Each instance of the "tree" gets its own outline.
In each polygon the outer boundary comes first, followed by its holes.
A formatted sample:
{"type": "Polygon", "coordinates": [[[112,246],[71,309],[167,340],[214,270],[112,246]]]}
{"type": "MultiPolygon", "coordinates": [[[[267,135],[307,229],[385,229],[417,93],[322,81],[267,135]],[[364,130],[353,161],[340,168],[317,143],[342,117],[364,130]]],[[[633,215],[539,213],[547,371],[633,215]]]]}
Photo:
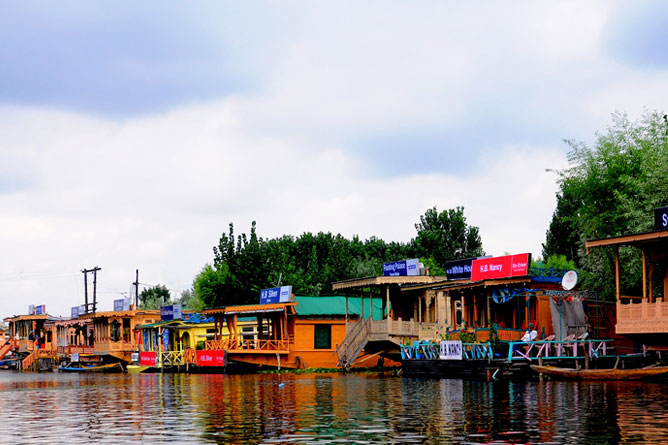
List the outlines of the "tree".
{"type": "Polygon", "coordinates": [[[140,308],[151,310],[160,309],[161,305],[167,305],[172,304],[169,289],[162,285],[155,286],[143,289],[139,296],[140,308]]]}
{"type": "Polygon", "coordinates": [[[208,308],[215,307],[219,307],[230,304],[235,304],[235,300],[228,300],[224,297],[229,294],[232,286],[229,282],[233,281],[226,264],[222,264],[218,267],[214,267],[207,263],[195,278],[193,284],[193,288],[194,294],[198,300],[202,302],[204,306],[208,308]]]}
{"type": "Polygon", "coordinates": [[[420,257],[433,258],[437,265],[444,267],[445,263],[451,260],[484,255],[478,227],[467,225],[463,207],[458,207],[440,212],[435,207],[427,210],[420,218],[420,222],[415,225],[417,236],[412,242],[416,255],[420,257]]]}
{"type": "Polygon", "coordinates": [[[181,293],[181,296],[178,302],[181,304],[182,310],[189,310],[197,312],[201,312],[205,307],[204,303],[198,296],[194,291],[194,289],[189,289],[191,290],[186,290],[181,293]]]}
{"type": "MultiPolygon", "coordinates": [[[[573,141],[565,141],[572,147],[569,156],[570,168],[557,171],[560,190],[557,195],[557,205],[543,245],[543,256],[564,255],[575,262],[583,272],[584,282],[589,289],[601,292],[604,298],[612,298],[614,294],[614,255],[611,249],[593,249],[588,256],[584,248],[585,240],[603,238],[650,230],[653,222],[653,208],[668,205],[668,124],[666,117],[657,112],[645,114],[639,122],[630,122],[625,114],[612,115],[612,124],[604,134],[600,134],[592,147],[573,141]]],[[[624,290],[635,292],[641,288],[640,255],[637,249],[621,248],[620,255],[627,271],[621,278],[621,285],[624,290]]]]}

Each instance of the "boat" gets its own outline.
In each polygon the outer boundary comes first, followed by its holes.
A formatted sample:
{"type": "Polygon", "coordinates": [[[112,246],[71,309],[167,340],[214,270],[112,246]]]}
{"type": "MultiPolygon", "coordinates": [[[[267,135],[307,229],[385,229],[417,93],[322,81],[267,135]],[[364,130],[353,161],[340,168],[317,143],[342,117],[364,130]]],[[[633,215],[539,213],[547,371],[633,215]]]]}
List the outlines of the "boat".
{"type": "Polygon", "coordinates": [[[130,364],[126,366],[127,372],[130,373],[141,373],[151,368],[150,366],[147,366],[130,364]]]}
{"type": "Polygon", "coordinates": [[[531,365],[532,369],[541,374],[556,378],[578,380],[635,380],[653,378],[668,374],[668,366],[651,366],[642,368],[626,369],[576,369],[547,366],[531,365]]]}
{"type": "Polygon", "coordinates": [[[123,372],[123,366],[119,363],[115,363],[100,365],[90,365],[74,364],[74,363],[67,366],[62,366],[57,369],[62,372],[85,372],[108,373],[119,373],[123,372]]]}

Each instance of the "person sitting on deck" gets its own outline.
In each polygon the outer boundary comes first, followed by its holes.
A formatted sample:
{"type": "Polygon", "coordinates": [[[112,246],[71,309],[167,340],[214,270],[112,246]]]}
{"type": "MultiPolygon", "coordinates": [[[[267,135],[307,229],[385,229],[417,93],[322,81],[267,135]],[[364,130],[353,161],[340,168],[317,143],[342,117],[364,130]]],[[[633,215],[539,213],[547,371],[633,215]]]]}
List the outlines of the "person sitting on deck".
{"type": "Polygon", "coordinates": [[[532,341],[536,340],[538,334],[536,330],[534,328],[534,324],[530,323],[525,333],[521,339],[521,341],[526,342],[532,341]]]}

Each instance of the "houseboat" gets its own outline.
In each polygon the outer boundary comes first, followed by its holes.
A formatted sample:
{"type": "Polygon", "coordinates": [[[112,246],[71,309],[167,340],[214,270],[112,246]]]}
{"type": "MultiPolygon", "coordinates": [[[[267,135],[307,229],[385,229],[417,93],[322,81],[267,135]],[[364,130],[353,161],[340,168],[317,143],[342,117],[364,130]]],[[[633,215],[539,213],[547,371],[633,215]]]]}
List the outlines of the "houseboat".
{"type": "MultiPolygon", "coordinates": [[[[270,302],[254,305],[232,306],[206,310],[204,314],[214,316],[215,338],[206,342],[206,351],[216,351],[223,356],[226,363],[242,363],[262,367],[298,369],[309,368],[335,368],[338,364],[336,349],[345,337],[347,326],[360,318],[361,314],[368,314],[369,319],[380,319],[382,314],[382,302],[378,299],[347,298],[342,296],[313,297],[309,296],[293,296],[288,301],[270,302]],[[248,319],[257,327],[254,334],[244,330],[243,320],[248,329],[248,319]],[[230,332],[229,336],[224,336],[224,330],[230,332]]],[[[371,367],[378,364],[379,356],[365,354],[359,358],[357,365],[371,367]]]]}
{"type": "MultiPolygon", "coordinates": [[[[332,284],[334,289],[375,295],[385,300],[382,320],[374,321],[363,318],[349,326],[346,337],[337,351],[341,365],[354,361],[359,353],[371,353],[382,349],[391,358],[400,353],[405,374],[443,373],[440,368],[460,368],[466,372],[472,369],[473,360],[480,360],[482,374],[486,374],[486,361],[494,359],[496,354],[509,363],[505,373],[514,373],[518,367],[526,374],[530,360],[540,360],[562,348],[559,355],[566,355],[575,343],[582,350],[584,338],[593,334],[593,338],[606,338],[605,330],[612,322],[596,316],[600,307],[596,295],[576,289],[575,284],[566,291],[562,285],[564,271],[531,270],[530,254],[520,254],[493,258],[489,257],[458,260],[449,265],[447,277],[437,277],[421,282],[410,282],[411,276],[385,276],[343,281],[332,284]],[[440,347],[441,340],[458,341],[466,363],[452,361],[439,364],[439,370],[421,369],[430,364],[410,354],[411,347],[429,344],[436,348],[440,347]],[[535,333],[535,340],[545,341],[547,345],[534,345],[533,354],[519,354],[531,345],[522,344],[521,339],[530,326],[535,333]],[[491,340],[503,343],[503,347],[481,348],[472,345],[485,343],[491,340]],[[595,331],[591,325],[593,320],[596,326],[595,331]]],[[[587,355],[581,352],[575,355],[570,354],[568,360],[578,358],[584,360],[587,355]]]]}
{"type": "Polygon", "coordinates": [[[612,249],[614,253],[616,322],[615,329],[617,334],[627,337],[644,352],[647,350],[668,351],[668,207],[662,207],[654,210],[654,231],[612,237],[601,239],[588,240],[585,245],[588,255],[592,249],[612,249]],[[620,252],[623,248],[639,251],[641,257],[640,268],[622,262],[620,252]],[[642,283],[639,289],[624,288],[624,274],[638,274],[642,276],[642,283]]]}
{"type": "Polygon", "coordinates": [[[126,364],[132,362],[132,354],[138,352],[140,343],[137,326],[154,323],[161,320],[160,310],[152,310],[136,309],[135,306],[130,306],[129,310],[111,311],[80,314],[78,320],[92,323],[93,354],[105,363],[116,362],[120,361],[126,364]]]}
{"type": "Polygon", "coordinates": [[[23,371],[35,371],[52,369],[57,365],[58,359],[56,344],[56,331],[55,324],[63,319],[42,312],[5,318],[4,322],[8,323],[9,339],[7,344],[0,350],[0,356],[12,352],[17,360],[17,368],[23,371]]]}
{"type": "MultiPolygon", "coordinates": [[[[212,338],[214,334],[214,322],[213,317],[191,312],[182,312],[177,319],[161,320],[151,324],[139,325],[138,329],[140,342],[139,366],[144,369],[179,371],[191,371],[195,367],[199,365],[200,351],[203,350],[207,339],[212,338]]],[[[204,366],[213,365],[212,360],[203,359],[204,366]]]]}

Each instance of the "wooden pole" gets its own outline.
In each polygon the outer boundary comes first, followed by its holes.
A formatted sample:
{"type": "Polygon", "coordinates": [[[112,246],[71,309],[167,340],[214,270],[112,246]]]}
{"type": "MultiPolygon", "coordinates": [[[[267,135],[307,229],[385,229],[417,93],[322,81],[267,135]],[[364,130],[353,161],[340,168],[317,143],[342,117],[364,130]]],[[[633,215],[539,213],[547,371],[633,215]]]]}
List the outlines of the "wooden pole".
{"type": "Polygon", "coordinates": [[[642,287],[643,295],[643,300],[647,300],[647,285],[646,268],[647,270],[646,263],[646,254],[645,249],[642,249],[642,275],[643,283],[642,287]]]}
{"type": "Polygon", "coordinates": [[[620,269],[619,254],[619,250],[618,246],[615,246],[615,262],[616,284],[616,297],[618,301],[620,298],[620,269]]]}

